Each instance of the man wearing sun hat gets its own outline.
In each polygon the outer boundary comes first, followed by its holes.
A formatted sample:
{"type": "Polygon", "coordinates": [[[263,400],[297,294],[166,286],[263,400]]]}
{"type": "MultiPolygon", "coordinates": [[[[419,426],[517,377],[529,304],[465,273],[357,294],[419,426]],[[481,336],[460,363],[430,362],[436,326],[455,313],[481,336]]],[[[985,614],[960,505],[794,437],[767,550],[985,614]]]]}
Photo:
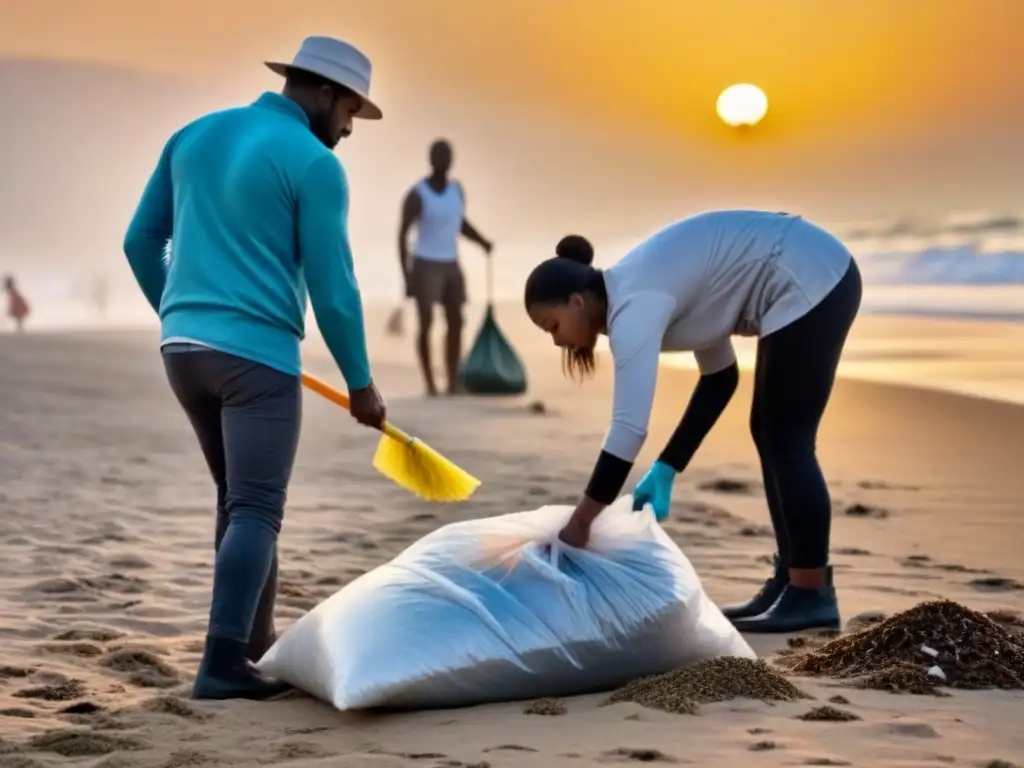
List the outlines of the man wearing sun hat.
{"type": "Polygon", "coordinates": [[[273,614],[277,576],[276,543],[299,436],[301,416],[300,357],[307,293],[324,340],[347,383],[354,418],[364,425],[380,428],[386,415],[383,401],[372,381],[365,338],[362,305],[347,232],[349,193],[346,176],[332,148],[352,130],[353,118],[381,119],[381,111],[370,98],[370,59],[349,43],[327,37],[308,37],[290,63],[267,62],[269,68],[286,79],[282,93],[265,92],[251,105],[210,113],[181,128],[167,142],[130,223],[124,242],[125,255],[144,295],[160,316],[162,354],[169,383],[194,429],[217,488],[216,553],[210,619],[204,655],[192,690],[195,698],[269,698],[288,687],[262,676],[252,664],[274,641],[273,614]]]}

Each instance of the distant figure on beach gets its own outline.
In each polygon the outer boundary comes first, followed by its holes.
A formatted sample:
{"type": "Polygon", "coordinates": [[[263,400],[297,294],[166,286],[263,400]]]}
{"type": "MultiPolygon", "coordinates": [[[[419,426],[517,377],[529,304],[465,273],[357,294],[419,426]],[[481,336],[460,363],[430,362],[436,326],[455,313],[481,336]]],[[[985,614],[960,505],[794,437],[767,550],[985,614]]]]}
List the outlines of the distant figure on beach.
{"type": "Polygon", "coordinates": [[[92,282],[90,293],[91,302],[96,309],[100,317],[105,317],[108,309],[109,291],[106,280],[101,276],[96,276],[92,282]]]}
{"type": "Polygon", "coordinates": [[[648,238],[607,269],[593,268],[594,250],[584,237],[569,234],[558,243],[555,256],[536,266],[525,284],[525,305],[532,321],[562,348],[568,373],[586,375],[594,372],[597,335],[607,335],[614,364],[613,420],[584,495],[561,536],[571,546],[585,546],[593,520],[618,496],[647,435],[661,351],[694,351],[701,375],[684,415],[657,461],[632,492],[636,509],[650,502],[659,520],[667,517],[674,477],[684,470],[736,391],[739,373],[731,335],[757,336],[758,344],[750,427],[759,456],[777,547],[774,572],[752,601],[723,609],[735,626],[745,632],[792,632],[814,628],[839,628],[840,618],[829,558],[831,499],[816,454],[816,432],[830,398],[842,350],[861,303],[862,286],[859,268],[847,248],[834,236],[796,215],[755,211],[729,210],[703,213],[672,223],[648,238]]]}
{"type": "Polygon", "coordinates": [[[15,278],[11,275],[6,275],[3,279],[3,289],[8,297],[6,315],[14,320],[16,328],[18,332],[24,332],[24,321],[30,313],[30,309],[27,301],[16,285],[15,278]]]}
{"type": "Polygon", "coordinates": [[[161,318],[163,359],[170,386],[193,427],[217,488],[217,514],[212,602],[206,646],[191,694],[197,698],[270,698],[289,686],[263,676],[253,665],[275,641],[273,616],[277,585],[277,540],[299,438],[301,417],[300,342],[303,338],[307,291],[322,335],[348,386],[353,418],[378,430],[385,420],[385,405],[372,380],[365,336],[363,309],[348,236],[349,191],[346,176],[332,148],[352,131],[353,118],[381,119],[381,110],[369,99],[371,61],[351,44],[327,37],[307,37],[291,64],[266,63],[285,80],[282,93],[265,92],[250,105],[214,112],[185,125],[168,140],[126,233],[124,251],[143,293],[161,318]],[[162,254],[169,240],[172,248],[167,267],[162,254]]]}
{"type": "Polygon", "coordinates": [[[458,374],[466,297],[464,276],[458,260],[458,236],[462,235],[479,245],[489,257],[493,248],[492,242],[482,236],[466,217],[466,193],[460,182],[450,178],[449,174],[453,159],[453,149],[447,141],[437,140],[431,146],[429,152],[431,173],[410,189],[403,200],[399,231],[399,257],[407,295],[415,299],[419,325],[416,346],[427,394],[434,397],[438,393],[432,366],[430,342],[434,305],[443,307],[447,327],[445,353],[448,394],[457,394],[460,388],[458,374]],[[410,255],[407,235],[415,223],[417,235],[410,255]]]}

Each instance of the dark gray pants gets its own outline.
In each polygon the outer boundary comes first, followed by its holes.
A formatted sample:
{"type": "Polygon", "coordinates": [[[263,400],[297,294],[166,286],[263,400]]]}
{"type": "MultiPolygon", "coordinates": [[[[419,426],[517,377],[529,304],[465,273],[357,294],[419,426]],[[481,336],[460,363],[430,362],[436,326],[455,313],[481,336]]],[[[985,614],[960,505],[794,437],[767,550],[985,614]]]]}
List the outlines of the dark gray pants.
{"type": "Polygon", "coordinates": [[[282,524],[287,490],[297,449],[301,419],[301,379],[238,357],[189,344],[170,344],[163,347],[163,359],[169,383],[193,427],[217,488],[216,555],[208,634],[249,643],[249,658],[258,659],[275,639],[273,616],[277,582],[277,538],[282,524]]]}

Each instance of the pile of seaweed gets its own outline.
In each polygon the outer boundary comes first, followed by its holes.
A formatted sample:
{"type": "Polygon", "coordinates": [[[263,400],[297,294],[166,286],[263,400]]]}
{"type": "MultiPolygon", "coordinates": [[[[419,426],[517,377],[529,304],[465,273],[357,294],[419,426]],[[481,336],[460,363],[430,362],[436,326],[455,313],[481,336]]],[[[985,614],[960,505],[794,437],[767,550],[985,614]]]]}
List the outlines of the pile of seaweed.
{"type": "Polygon", "coordinates": [[[925,602],[856,633],[834,640],[796,659],[789,665],[793,673],[849,679],[855,686],[911,693],[935,693],[939,687],[967,689],[1024,689],[1024,641],[988,616],[947,600],[925,602]]]}

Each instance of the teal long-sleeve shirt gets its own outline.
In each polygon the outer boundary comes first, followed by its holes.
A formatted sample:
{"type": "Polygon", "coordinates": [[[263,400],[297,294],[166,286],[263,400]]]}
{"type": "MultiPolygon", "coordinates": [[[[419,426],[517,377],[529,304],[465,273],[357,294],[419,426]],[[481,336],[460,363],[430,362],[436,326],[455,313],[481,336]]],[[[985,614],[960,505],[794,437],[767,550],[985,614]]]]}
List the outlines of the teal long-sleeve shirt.
{"type": "Polygon", "coordinates": [[[360,292],[355,276],[347,226],[349,197],[346,175],[336,156],[311,133],[307,116],[297,104],[282,95],[267,92],[250,105],[211,113],[188,124],[170,137],[147,184],[125,237],[124,252],[141,290],[161,319],[161,342],[191,341],[295,375],[301,371],[300,343],[304,336],[307,295],[324,340],[351,390],[367,387],[371,381],[360,292]]]}

